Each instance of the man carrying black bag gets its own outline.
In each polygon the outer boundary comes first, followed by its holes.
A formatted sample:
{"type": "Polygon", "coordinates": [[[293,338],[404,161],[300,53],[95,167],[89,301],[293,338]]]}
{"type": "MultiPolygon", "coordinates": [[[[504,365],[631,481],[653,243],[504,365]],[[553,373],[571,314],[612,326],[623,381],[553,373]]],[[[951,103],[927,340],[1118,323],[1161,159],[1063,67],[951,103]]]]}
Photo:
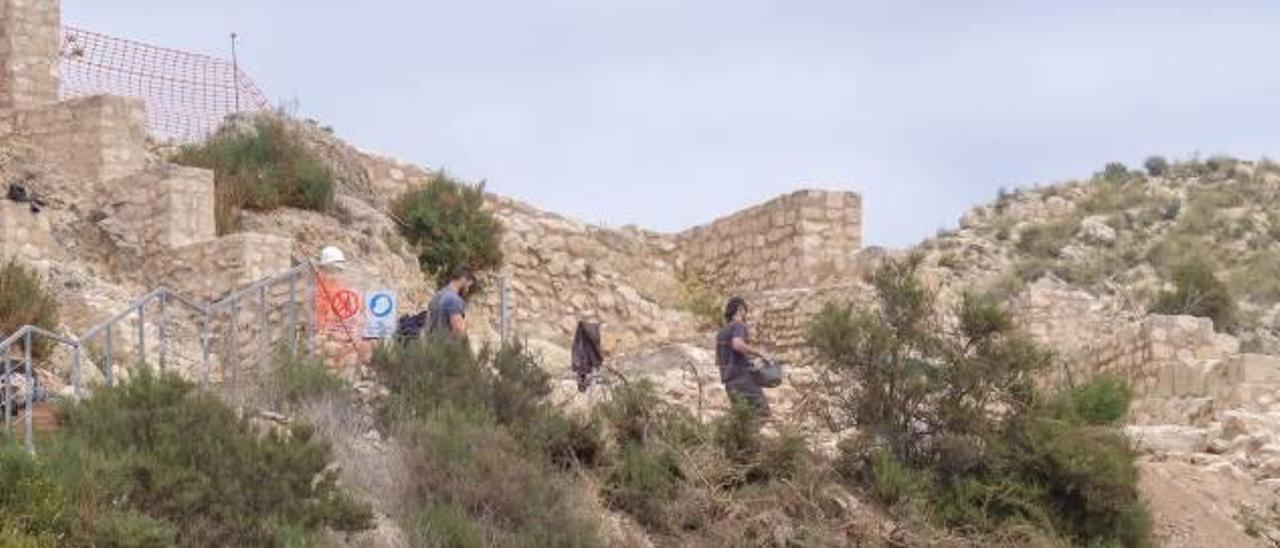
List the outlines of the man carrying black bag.
{"type": "Polygon", "coordinates": [[[758,376],[753,369],[751,358],[755,357],[765,361],[769,367],[775,367],[765,353],[753,347],[750,343],[749,331],[746,323],[748,310],[745,300],[740,297],[733,297],[727,302],[724,313],[725,325],[718,333],[716,340],[716,359],[722,381],[732,404],[737,405],[744,402],[754,407],[759,417],[767,417],[770,413],[769,405],[758,376]]]}

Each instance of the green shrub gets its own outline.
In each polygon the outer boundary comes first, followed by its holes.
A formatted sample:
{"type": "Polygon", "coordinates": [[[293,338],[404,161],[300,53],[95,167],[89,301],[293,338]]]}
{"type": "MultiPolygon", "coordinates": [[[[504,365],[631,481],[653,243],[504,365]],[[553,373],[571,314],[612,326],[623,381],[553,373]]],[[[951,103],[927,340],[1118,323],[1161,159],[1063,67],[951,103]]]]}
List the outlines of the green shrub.
{"type": "Polygon", "coordinates": [[[919,471],[906,465],[895,456],[891,451],[881,450],[874,453],[871,457],[869,465],[869,481],[872,487],[873,493],[877,499],[886,504],[893,504],[910,499],[919,495],[927,486],[919,471]]]}
{"type": "Polygon", "coordinates": [[[501,264],[500,225],[492,213],[485,208],[483,185],[470,186],[457,181],[443,173],[436,173],[427,185],[408,192],[396,199],[391,208],[399,222],[402,235],[419,250],[419,265],[423,272],[442,284],[454,268],[464,264],[478,271],[495,268],[501,264]]]}
{"type": "Polygon", "coordinates": [[[283,356],[276,360],[275,379],[277,396],[286,403],[295,403],[307,399],[340,392],[351,387],[348,383],[331,372],[323,361],[307,357],[293,358],[283,356]]]}
{"type": "Polygon", "coordinates": [[[437,546],[443,548],[485,548],[483,525],[478,523],[465,512],[452,505],[445,504],[432,507],[423,512],[420,522],[420,529],[419,536],[425,540],[430,546],[437,546]]]}
{"type": "Polygon", "coordinates": [[[335,185],[333,173],[306,145],[296,129],[282,116],[255,118],[252,131],[223,130],[203,143],[184,146],[170,161],[179,164],[213,170],[215,175],[216,222],[219,235],[234,232],[238,227],[238,212],[243,209],[268,210],[286,207],[324,211],[330,208],[334,197],[335,185]]]}
{"type": "Polygon", "coordinates": [[[1156,177],[1165,175],[1169,169],[1169,163],[1163,156],[1149,156],[1144,163],[1144,167],[1149,175],[1156,177]]]}
{"type": "Polygon", "coordinates": [[[1214,269],[1207,260],[1193,258],[1184,262],[1175,269],[1173,276],[1175,290],[1160,292],[1148,311],[1155,314],[1186,315],[1209,318],[1213,321],[1216,328],[1223,331],[1229,331],[1235,328],[1237,319],[1236,302],[1228,287],[1216,276],[1214,269]]]}
{"type": "MultiPolygon", "coordinates": [[[[58,304],[53,294],[37,272],[19,263],[12,258],[0,265],[0,339],[7,337],[25,325],[32,325],[56,333],[58,326],[58,304]]],[[[50,341],[42,337],[33,337],[32,348],[33,357],[40,359],[47,356],[52,347],[50,341]]]]}
{"type": "Polygon", "coordinates": [[[373,366],[392,393],[385,418],[411,448],[411,482],[423,516],[415,530],[420,544],[472,547],[479,538],[484,546],[601,546],[597,520],[582,510],[575,478],[564,469],[595,465],[602,457],[604,441],[595,422],[563,416],[546,401],[550,379],[534,357],[518,343],[474,355],[463,342],[436,341],[383,348],[374,353],[373,366]]]}
{"type": "Polygon", "coordinates": [[[1126,178],[1130,174],[1127,168],[1123,163],[1117,162],[1109,162],[1103,169],[1102,176],[1105,180],[1114,182],[1117,181],[1121,181],[1126,178]]]}
{"type": "Polygon", "coordinates": [[[1070,407],[1070,416],[1090,426],[1116,425],[1126,418],[1132,398],[1132,392],[1124,382],[1112,376],[1103,375],[1092,379],[1086,384],[1071,391],[1067,397],[1070,407]]]}
{"type": "Polygon", "coordinates": [[[759,426],[755,409],[749,402],[738,402],[731,407],[728,413],[719,419],[714,425],[715,441],[723,453],[732,460],[743,462],[749,461],[758,455],[761,447],[761,441],[758,430],[759,426]]]}
{"type": "MultiPolygon", "coordinates": [[[[0,493],[0,526],[8,516],[38,510],[41,521],[24,520],[7,526],[32,536],[55,535],[61,546],[222,546],[233,545],[278,546],[276,532],[285,527],[306,535],[324,528],[352,532],[370,527],[371,512],[337,487],[335,472],[327,469],[330,460],[327,446],[313,439],[310,429],[298,425],[286,433],[259,433],[221,402],[172,375],[156,376],[144,368],[127,382],[96,390],[93,398],[65,407],[63,426],[53,438],[42,443],[42,462],[25,465],[20,484],[39,484],[39,499],[33,499],[21,490],[1,485],[3,492],[20,494],[16,501],[0,493]]],[[[6,471],[20,468],[0,465],[0,483],[6,471]]]]}
{"type": "Polygon", "coordinates": [[[834,416],[848,418],[836,427],[856,426],[864,437],[842,442],[836,468],[840,475],[863,485],[877,499],[897,509],[905,500],[913,503],[897,511],[900,518],[932,520],[970,535],[1023,538],[1030,526],[1035,536],[1086,545],[1146,546],[1150,541],[1150,517],[1137,491],[1135,456],[1115,424],[1128,411],[1129,395],[1124,386],[1102,379],[1062,398],[1042,398],[1035,389],[1034,375],[1052,362],[1052,356],[1015,330],[1006,310],[991,296],[964,295],[952,316],[958,321],[957,329],[944,329],[931,293],[918,279],[919,256],[884,263],[871,278],[878,304],[870,310],[828,305],[814,322],[809,340],[829,375],[825,383],[826,397],[838,407],[834,416]]]}
{"type": "Polygon", "coordinates": [[[1018,250],[1034,257],[1055,258],[1061,256],[1061,251],[1073,238],[1078,228],[1078,220],[1063,221],[1026,227],[1020,234],[1017,244],[1018,250]]]}

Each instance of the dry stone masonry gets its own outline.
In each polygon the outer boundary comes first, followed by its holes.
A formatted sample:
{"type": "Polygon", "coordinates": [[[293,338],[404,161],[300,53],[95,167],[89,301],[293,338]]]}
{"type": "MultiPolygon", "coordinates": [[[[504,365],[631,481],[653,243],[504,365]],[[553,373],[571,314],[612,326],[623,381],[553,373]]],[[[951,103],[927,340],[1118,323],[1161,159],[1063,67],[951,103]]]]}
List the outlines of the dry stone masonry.
{"type": "Polygon", "coordinates": [[[861,245],[861,197],[856,193],[813,190],[800,190],[739,212],[680,234],[677,239],[688,265],[711,280],[716,288],[724,292],[738,292],[814,286],[848,272],[861,245]]]}

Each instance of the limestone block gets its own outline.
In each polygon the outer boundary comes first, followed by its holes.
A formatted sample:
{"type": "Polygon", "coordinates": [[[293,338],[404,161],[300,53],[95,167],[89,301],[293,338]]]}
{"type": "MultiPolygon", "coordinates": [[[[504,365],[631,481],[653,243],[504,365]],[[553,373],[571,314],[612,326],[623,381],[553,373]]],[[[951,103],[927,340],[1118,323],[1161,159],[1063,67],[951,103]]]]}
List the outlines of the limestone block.
{"type": "Polygon", "coordinates": [[[138,172],[145,166],[147,155],[146,145],[147,127],[144,102],[140,99],[109,96],[94,96],[70,100],[13,113],[13,131],[41,150],[45,160],[58,165],[60,170],[68,176],[90,182],[111,180],[138,172]]]}

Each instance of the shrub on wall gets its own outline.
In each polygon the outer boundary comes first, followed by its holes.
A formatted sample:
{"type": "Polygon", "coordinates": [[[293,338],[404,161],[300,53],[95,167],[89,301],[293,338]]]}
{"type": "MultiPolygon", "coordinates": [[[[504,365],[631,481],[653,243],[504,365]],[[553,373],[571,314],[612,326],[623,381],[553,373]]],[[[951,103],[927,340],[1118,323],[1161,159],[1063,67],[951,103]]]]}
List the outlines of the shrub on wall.
{"type": "MultiPolygon", "coordinates": [[[[58,324],[58,309],[57,302],[52,293],[44,284],[37,272],[11,259],[0,265],[0,340],[8,336],[24,325],[31,325],[55,332],[58,324]]],[[[52,347],[50,341],[36,336],[33,340],[33,357],[44,358],[52,347]]]]}
{"type": "Polygon", "coordinates": [[[217,229],[221,235],[237,229],[239,210],[269,210],[284,207],[325,211],[332,205],[335,186],[333,173],[316,155],[307,148],[295,129],[283,117],[261,117],[254,120],[250,130],[224,130],[201,144],[184,146],[171,161],[178,164],[214,170],[215,176],[217,229]]]}
{"type": "Polygon", "coordinates": [[[494,215],[485,208],[483,185],[466,185],[442,173],[436,173],[427,185],[410,191],[399,197],[392,205],[393,213],[399,222],[402,235],[417,248],[420,267],[426,274],[441,283],[456,266],[465,265],[477,271],[495,268],[501,264],[500,227],[494,215]]]}

